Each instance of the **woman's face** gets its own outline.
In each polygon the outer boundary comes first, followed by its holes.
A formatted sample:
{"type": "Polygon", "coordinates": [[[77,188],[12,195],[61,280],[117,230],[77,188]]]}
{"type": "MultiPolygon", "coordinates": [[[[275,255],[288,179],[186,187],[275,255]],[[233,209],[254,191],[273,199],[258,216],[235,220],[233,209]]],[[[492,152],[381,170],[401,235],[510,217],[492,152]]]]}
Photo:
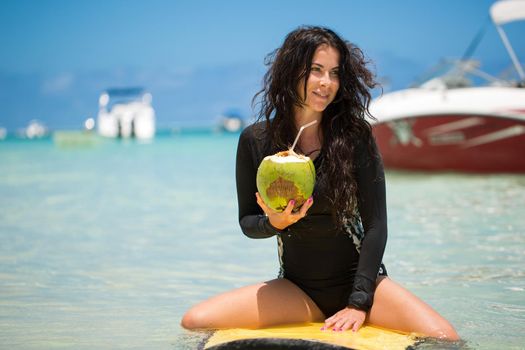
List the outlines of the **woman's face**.
{"type": "Polygon", "coordinates": [[[306,96],[304,96],[304,80],[299,83],[298,90],[299,95],[304,102],[303,108],[318,112],[323,112],[326,108],[334,99],[339,88],[339,54],[338,50],[330,46],[323,44],[318,47],[313,55],[311,70],[306,83],[306,96]]]}

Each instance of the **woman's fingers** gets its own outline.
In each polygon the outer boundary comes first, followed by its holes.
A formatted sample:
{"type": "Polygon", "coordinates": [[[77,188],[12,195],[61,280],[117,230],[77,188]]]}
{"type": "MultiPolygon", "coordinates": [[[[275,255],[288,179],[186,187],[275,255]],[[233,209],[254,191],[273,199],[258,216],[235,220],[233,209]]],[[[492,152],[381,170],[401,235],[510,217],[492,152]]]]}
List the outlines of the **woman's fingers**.
{"type": "Polygon", "coordinates": [[[334,322],[329,326],[326,326],[323,328],[335,331],[345,331],[351,328],[356,331],[359,329],[359,321],[355,319],[351,318],[341,318],[334,322]]]}
{"type": "Polygon", "coordinates": [[[325,319],[325,324],[321,330],[345,331],[351,328],[354,332],[358,331],[364,322],[364,318],[360,311],[356,310],[348,309],[344,309],[335,314],[329,318],[325,319]]]}
{"type": "Polygon", "coordinates": [[[287,206],[283,212],[284,214],[288,215],[292,215],[292,212],[295,204],[295,200],[290,200],[287,206]]]}
{"type": "Polygon", "coordinates": [[[313,204],[313,200],[311,196],[301,207],[300,211],[294,214],[292,212],[295,201],[291,200],[289,204],[285,211],[288,214],[293,218],[292,221],[294,223],[305,217],[308,210],[311,206],[313,204]]]}
{"type": "Polygon", "coordinates": [[[267,208],[266,206],[262,200],[258,192],[256,192],[256,199],[257,203],[266,214],[266,210],[267,208]]]}
{"type": "Polygon", "coordinates": [[[293,210],[295,205],[295,200],[290,200],[287,206],[284,211],[278,212],[268,207],[258,192],[255,192],[256,200],[258,204],[264,212],[270,219],[270,223],[275,227],[279,229],[283,229],[286,227],[295,223],[301,219],[306,216],[307,211],[312,205],[314,201],[311,196],[302,206],[299,212],[293,214],[293,210]]]}
{"type": "Polygon", "coordinates": [[[325,325],[323,328],[327,330],[337,331],[341,330],[341,325],[344,324],[344,320],[341,320],[337,319],[337,320],[327,323],[325,323],[325,325]]]}
{"type": "Polygon", "coordinates": [[[340,328],[341,331],[345,331],[351,328],[354,323],[354,326],[357,322],[358,321],[354,321],[348,320],[342,324],[340,328]]]}
{"type": "Polygon", "coordinates": [[[353,333],[354,332],[357,332],[361,326],[362,326],[363,322],[358,321],[356,322],[355,322],[352,328],[353,333]]]}
{"type": "Polygon", "coordinates": [[[332,316],[328,318],[325,320],[325,324],[323,328],[328,329],[332,329],[335,324],[339,318],[337,313],[332,316]]]}
{"type": "Polygon", "coordinates": [[[302,206],[299,213],[301,217],[301,218],[306,216],[306,214],[309,209],[313,204],[313,199],[314,198],[310,197],[308,199],[302,206]]]}
{"type": "Polygon", "coordinates": [[[349,328],[355,321],[356,323],[356,319],[348,315],[343,313],[335,322],[333,329],[337,331],[343,331],[349,328]]]}
{"type": "Polygon", "coordinates": [[[259,205],[266,215],[268,215],[273,212],[272,211],[264,202],[262,198],[258,192],[256,192],[256,197],[258,205],[259,205]]]}

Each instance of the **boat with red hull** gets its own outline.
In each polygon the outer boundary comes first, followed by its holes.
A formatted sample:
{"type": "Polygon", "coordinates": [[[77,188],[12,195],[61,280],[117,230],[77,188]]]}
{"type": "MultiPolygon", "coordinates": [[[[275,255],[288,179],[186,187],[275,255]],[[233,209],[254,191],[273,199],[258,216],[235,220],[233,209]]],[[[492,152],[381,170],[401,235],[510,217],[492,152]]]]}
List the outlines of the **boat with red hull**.
{"type": "Polygon", "coordinates": [[[491,15],[512,59],[520,78],[518,82],[502,81],[478,70],[473,61],[462,61],[456,62],[453,69],[444,75],[430,80],[418,87],[388,93],[372,101],[369,112],[377,119],[372,122],[374,133],[386,167],[396,169],[431,171],[448,171],[482,173],[525,173],[525,74],[504,34],[499,26],[514,20],[525,20],[525,1],[517,0],[504,0],[494,4],[491,9],[491,15]],[[468,86],[467,74],[474,74],[490,79],[491,86],[468,86]]]}

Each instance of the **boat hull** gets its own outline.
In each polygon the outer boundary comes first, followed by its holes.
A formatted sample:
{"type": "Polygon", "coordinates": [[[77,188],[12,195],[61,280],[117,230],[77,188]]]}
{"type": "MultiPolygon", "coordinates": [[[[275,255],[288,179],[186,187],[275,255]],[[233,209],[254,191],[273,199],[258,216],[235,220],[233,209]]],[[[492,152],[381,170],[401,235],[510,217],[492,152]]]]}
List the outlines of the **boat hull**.
{"type": "Polygon", "coordinates": [[[373,126],[373,131],[386,168],[426,171],[446,171],[480,173],[525,173],[525,120],[510,117],[492,116],[477,114],[444,114],[402,118],[398,118],[378,123],[373,126]]]}

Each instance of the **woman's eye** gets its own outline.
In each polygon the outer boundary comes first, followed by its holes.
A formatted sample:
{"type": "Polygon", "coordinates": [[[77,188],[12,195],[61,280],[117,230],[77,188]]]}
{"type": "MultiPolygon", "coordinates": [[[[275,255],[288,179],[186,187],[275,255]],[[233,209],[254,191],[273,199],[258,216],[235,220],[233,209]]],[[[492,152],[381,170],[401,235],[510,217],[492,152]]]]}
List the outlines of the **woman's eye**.
{"type": "Polygon", "coordinates": [[[339,75],[339,71],[332,71],[330,74],[335,77],[338,77],[339,75]]]}
{"type": "Polygon", "coordinates": [[[311,68],[311,71],[315,72],[319,72],[321,71],[320,67],[315,66],[311,68]]]}

